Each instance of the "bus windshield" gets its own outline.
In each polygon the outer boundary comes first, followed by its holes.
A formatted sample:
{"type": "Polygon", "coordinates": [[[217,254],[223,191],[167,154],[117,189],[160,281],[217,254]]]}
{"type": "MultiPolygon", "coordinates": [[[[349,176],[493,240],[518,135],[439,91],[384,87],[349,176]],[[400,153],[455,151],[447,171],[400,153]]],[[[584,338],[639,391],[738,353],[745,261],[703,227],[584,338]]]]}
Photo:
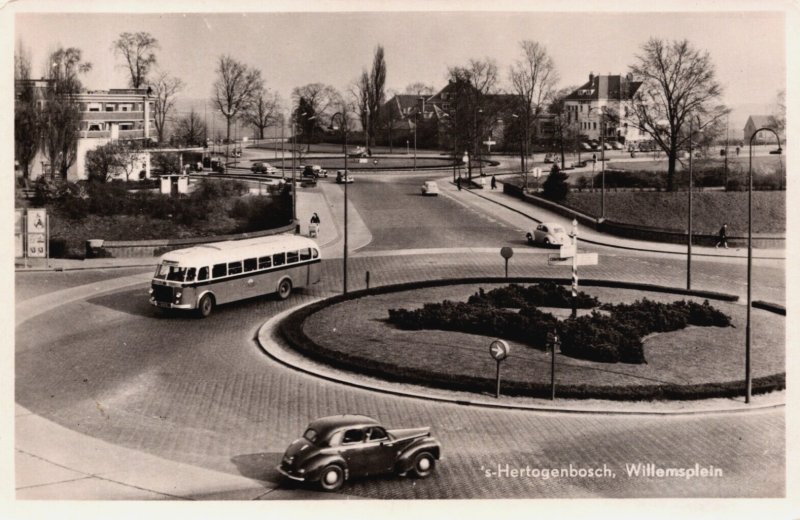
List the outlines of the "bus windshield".
{"type": "Polygon", "coordinates": [[[184,281],[184,280],[188,268],[174,265],[161,264],[158,268],[154,278],[165,280],[174,281],[184,281]]]}

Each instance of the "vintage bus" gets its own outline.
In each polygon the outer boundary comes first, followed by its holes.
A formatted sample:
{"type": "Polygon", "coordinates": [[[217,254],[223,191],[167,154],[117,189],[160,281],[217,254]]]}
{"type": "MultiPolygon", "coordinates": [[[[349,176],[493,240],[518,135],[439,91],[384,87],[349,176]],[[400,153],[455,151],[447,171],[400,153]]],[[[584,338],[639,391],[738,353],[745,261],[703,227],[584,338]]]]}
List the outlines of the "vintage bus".
{"type": "Polygon", "coordinates": [[[169,252],[163,255],[151,282],[150,303],[158,308],[196,310],[203,317],[208,316],[216,305],[276,292],[280,299],[287,299],[294,288],[307,286],[320,282],[321,257],[318,244],[309,238],[293,235],[275,235],[265,237],[207,244],[169,252]]]}

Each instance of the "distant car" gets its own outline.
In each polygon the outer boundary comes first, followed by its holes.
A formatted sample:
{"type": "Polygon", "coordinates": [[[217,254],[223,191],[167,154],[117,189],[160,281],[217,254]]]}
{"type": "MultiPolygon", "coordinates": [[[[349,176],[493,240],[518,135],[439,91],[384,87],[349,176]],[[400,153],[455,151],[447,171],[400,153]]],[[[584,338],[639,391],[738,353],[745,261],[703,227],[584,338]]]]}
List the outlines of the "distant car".
{"type": "Polygon", "coordinates": [[[538,225],[530,232],[526,236],[529,244],[542,244],[547,246],[558,245],[565,245],[569,244],[569,236],[560,224],[549,222],[543,222],[538,225]]]}
{"type": "Polygon", "coordinates": [[[336,182],[341,184],[348,183],[353,183],[354,179],[353,178],[348,171],[342,170],[337,170],[336,182]]]}
{"type": "Polygon", "coordinates": [[[286,183],[285,179],[281,178],[273,177],[266,177],[258,181],[263,184],[273,186],[281,186],[286,183]]]}
{"type": "Polygon", "coordinates": [[[610,144],[614,150],[622,150],[624,149],[624,145],[618,141],[612,141],[610,144]]]}
{"type": "Polygon", "coordinates": [[[606,140],[603,144],[603,148],[606,150],[610,150],[614,148],[613,147],[611,143],[607,141],[606,140]]]}
{"type": "Polygon", "coordinates": [[[556,155],[552,153],[547,153],[544,158],[544,162],[547,163],[554,163],[556,159],[556,155]]]}
{"type": "Polygon", "coordinates": [[[305,167],[307,168],[311,168],[311,170],[315,173],[318,178],[320,177],[327,178],[328,176],[328,172],[325,168],[324,170],[320,165],[309,165],[305,167]]]}
{"type": "Polygon", "coordinates": [[[781,155],[782,153],[782,148],[780,147],[778,148],[770,151],[769,154],[777,155],[781,155]]]}
{"type": "Polygon", "coordinates": [[[342,487],[345,481],[358,477],[375,476],[394,473],[403,476],[410,473],[418,478],[425,478],[432,474],[441,455],[441,444],[430,434],[430,427],[402,429],[385,429],[377,420],[361,415],[340,415],[317,419],[309,424],[304,434],[289,445],[277,469],[283,476],[296,481],[316,483],[325,491],[335,491],[342,487]]]}
{"type": "Polygon", "coordinates": [[[580,144],[581,148],[584,150],[592,150],[592,146],[587,142],[583,141],[580,144]]]}
{"type": "Polygon", "coordinates": [[[350,157],[361,158],[367,157],[367,152],[365,148],[361,147],[357,147],[354,151],[350,152],[348,152],[348,156],[350,157]]]}
{"type": "Polygon", "coordinates": [[[230,152],[230,156],[238,158],[241,157],[242,153],[241,149],[235,149],[230,152]]]}
{"type": "Polygon", "coordinates": [[[425,181],[421,188],[422,194],[426,195],[439,196],[439,191],[438,184],[434,181],[425,181]]]}
{"type": "Polygon", "coordinates": [[[277,169],[273,166],[268,163],[264,162],[254,162],[251,167],[251,171],[254,173],[259,173],[272,174],[277,173],[277,169]]]}

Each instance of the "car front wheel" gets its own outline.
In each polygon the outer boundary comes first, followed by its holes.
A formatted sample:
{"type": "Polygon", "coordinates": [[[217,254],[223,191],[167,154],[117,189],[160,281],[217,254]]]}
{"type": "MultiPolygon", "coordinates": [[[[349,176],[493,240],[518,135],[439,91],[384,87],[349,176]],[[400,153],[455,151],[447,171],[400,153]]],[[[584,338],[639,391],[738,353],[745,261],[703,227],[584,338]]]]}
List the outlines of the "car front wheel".
{"type": "Polygon", "coordinates": [[[336,491],[344,484],[344,473],[341,467],[336,465],[330,465],[324,469],[321,475],[319,483],[321,488],[326,491],[336,491]]]}
{"type": "Polygon", "coordinates": [[[431,453],[427,452],[421,452],[415,457],[413,471],[414,475],[418,478],[425,478],[429,476],[435,468],[435,459],[431,453]]]}

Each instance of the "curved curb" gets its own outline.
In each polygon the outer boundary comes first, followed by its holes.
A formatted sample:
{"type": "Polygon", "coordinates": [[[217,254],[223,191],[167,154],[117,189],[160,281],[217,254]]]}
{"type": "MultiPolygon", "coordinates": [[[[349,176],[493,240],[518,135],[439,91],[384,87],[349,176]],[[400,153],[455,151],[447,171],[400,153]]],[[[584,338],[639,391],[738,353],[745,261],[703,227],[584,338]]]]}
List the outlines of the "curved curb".
{"type": "MultiPolygon", "coordinates": [[[[599,241],[595,239],[578,238],[578,242],[608,247],[616,249],[653,253],[686,256],[686,252],[671,251],[667,250],[628,246],[599,241]]],[[[525,217],[537,223],[543,222],[518,209],[505,204],[482,195],[470,189],[466,189],[465,191],[485,200],[525,217]]],[[[742,259],[747,258],[734,255],[729,255],[698,253],[696,252],[691,255],[697,257],[704,257],[713,259],[718,258],[725,258],[742,259]]],[[[755,257],[754,260],[780,260],[785,261],[787,257],[755,257]]],[[[627,241],[633,239],[623,239],[627,241]]],[[[545,208],[544,211],[549,211],[545,208]]]]}
{"type": "Polygon", "coordinates": [[[785,408],[785,403],[768,403],[738,408],[713,408],[697,410],[623,410],[616,408],[600,408],[592,409],[563,406],[534,405],[482,400],[462,399],[446,395],[432,395],[430,391],[449,392],[439,388],[428,388],[415,385],[420,391],[412,391],[401,388],[399,384],[381,381],[379,385],[369,383],[367,378],[360,374],[332,368],[320,362],[312,362],[304,354],[282,347],[276,339],[278,324],[293,312],[330,298],[317,298],[313,300],[288,309],[272,317],[259,327],[254,339],[263,352],[273,360],[289,368],[324,380],[378,393],[457,405],[499,409],[572,414],[618,415],[627,416],[689,416],[746,413],[781,408],[785,408]]]}

